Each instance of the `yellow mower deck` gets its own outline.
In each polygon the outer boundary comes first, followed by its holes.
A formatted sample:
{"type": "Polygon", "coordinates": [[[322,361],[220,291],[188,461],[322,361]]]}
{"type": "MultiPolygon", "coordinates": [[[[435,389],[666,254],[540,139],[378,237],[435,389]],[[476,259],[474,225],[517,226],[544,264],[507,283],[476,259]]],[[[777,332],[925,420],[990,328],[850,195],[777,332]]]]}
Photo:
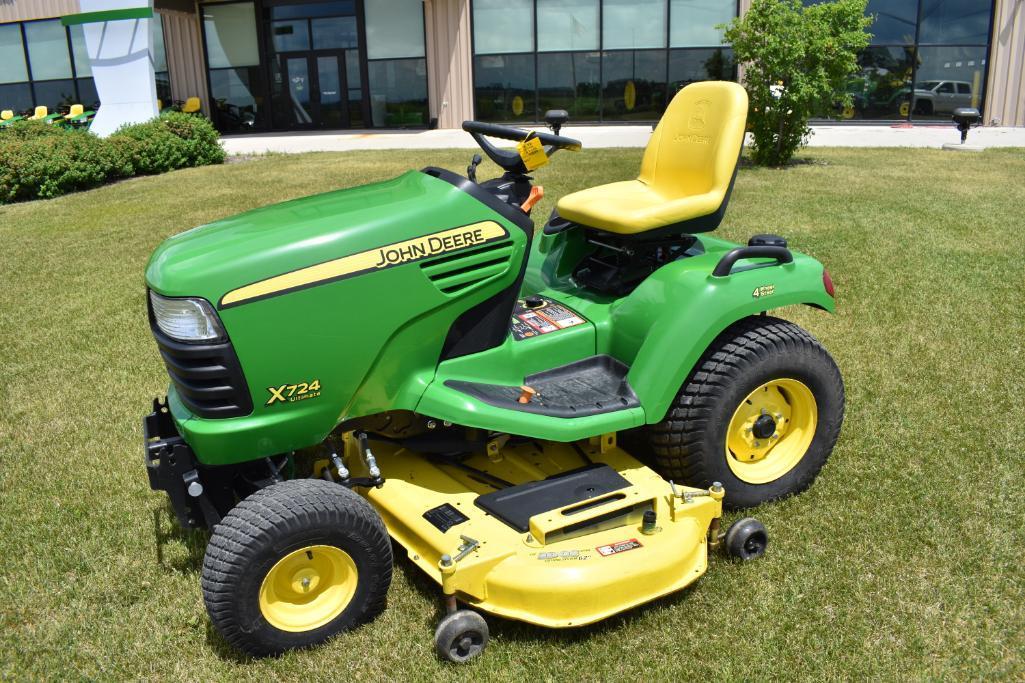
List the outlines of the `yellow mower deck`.
{"type": "Polygon", "coordinates": [[[483,611],[547,627],[569,627],[591,623],[683,588],[703,574],[707,566],[707,533],[712,520],[721,516],[721,493],[678,487],[674,491],[670,484],[618,447],[611,435],[586,444],[528,443],[497,448],[463,461],[466,469],[391,445],[375,442],[374,448],[386,482],[381,488],[365,489],[364,494],[383,518],[391,536],[406,549],[412,561],[442,586],[444,592],[483,611]],[[540,480],[596,464],[606,464],[626,480],[626,486],[612,493],[593,495],[581,490],[578,501],[529,517],[529,531],[521,532],[475,504],[479,496],[499,490],[492,476],[514,485],[540,480]],[[644,510],[656,511],[656,531],[645,534],[642,522],[644,510]],[[454,559],[450,567],[441,567],[444,554],[454,559]],[[443,530],[447,523],[466,518],[443,530]]]}

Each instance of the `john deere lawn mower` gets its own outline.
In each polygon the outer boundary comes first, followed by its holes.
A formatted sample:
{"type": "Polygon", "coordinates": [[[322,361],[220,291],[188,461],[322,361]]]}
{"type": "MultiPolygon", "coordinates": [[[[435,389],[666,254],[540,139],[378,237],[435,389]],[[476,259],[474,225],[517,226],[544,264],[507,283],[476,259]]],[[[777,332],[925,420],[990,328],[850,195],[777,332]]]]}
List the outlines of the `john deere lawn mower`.
{"type": "Polygon", "coordinates": [[[230,644],[252,655],[267,655],[318,643],[382,611],[392,572],[392,541],[441,589],[435,647],[442,658],[460,662],[480,654],[489,637],[483,613],[554,628],[582,626],[677,591],[704,574],[713,548],[745,560],[763,554],[766,529],[750,517],[721,529],[722,506],[744,509],[809,487],[827,458],[841,429],[844,398],[841,376],[827,352],[805,330],[765,312],[795,303],[833,311],[833,285],[820,262],[789,249],[783,237],[763,234],[740,246],[711,236],[727,208],[745,131],[747,95],[736,83],[710,82],[689,85],[674,97],[644,154],[639,177],[565,195],[537,235],[529,212],[542,193],[530,174],[558,150],[579,150],[580,143],[567,137],[471,121],[463,125],[503,175],[478,183],[476,154],[465,177],[433,166],[389,180],[258,209],[171,237],[153,255],[146,272],[151,327],[172,383],[144,421],[146,464],[152,488],[165,491],[182,527],[210,529],[201,586],[212,623],[230,644]],[[512,141],[515,149],[497,148],[486,137],[512,141]]]}

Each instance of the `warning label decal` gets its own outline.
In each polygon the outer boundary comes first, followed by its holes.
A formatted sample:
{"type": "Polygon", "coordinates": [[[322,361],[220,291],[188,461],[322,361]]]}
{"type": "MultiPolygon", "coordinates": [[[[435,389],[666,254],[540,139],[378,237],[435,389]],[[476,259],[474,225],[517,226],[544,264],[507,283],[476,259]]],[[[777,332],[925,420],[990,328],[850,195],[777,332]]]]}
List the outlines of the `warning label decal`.
{"type": "Polygon", "coordinates": [[[532,296],[518,301],[514,309],[511,324],[511,330],[516,341],[545,334],[587,323],[585,319],[573,310],[548,298],[539,296],[532,296]]]}
{"type": "Polygon", "coordinates": [[[596,549],[599,554],[603,556],[608,556],[642,547],[642,545],[635,538],[597,547],[596,549]]]}

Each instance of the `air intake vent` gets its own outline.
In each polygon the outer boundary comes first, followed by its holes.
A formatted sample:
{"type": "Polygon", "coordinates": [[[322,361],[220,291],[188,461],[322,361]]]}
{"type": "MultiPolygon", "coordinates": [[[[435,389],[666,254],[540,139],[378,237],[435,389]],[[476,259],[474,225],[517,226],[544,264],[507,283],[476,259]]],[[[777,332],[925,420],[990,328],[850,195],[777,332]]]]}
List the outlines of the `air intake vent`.
{"type": "Polygon", "coordinates": [[[455,294],[491,279],[500,276],[508,271],[513,251],[512,242],[506,241],[443,257],[424,263],[421,268],[431,281],[445,294],[455,294]]]}
{"type": "Polygon", "coordinates": [[[193,344],[183,343],[170,339],[153,325],[153,332],[160,352],[171,380],[185,406],[196,415],[206,418],[222,418],[242,416],[252,412],[252,401],[236,355],[230,343],[204,344],[193,344]]]}

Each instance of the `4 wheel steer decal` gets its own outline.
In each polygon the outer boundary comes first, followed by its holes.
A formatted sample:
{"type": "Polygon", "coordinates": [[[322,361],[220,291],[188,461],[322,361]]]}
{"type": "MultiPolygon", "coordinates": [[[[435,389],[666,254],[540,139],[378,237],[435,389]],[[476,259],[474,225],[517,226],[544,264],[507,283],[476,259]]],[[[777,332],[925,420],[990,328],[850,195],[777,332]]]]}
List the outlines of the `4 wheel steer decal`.
{"type": "Polygon", "coordinates": [[[269,406],[279,402],[282,403],[295,402],[318,397],[320,394],[321,387],[319,379],[315,379],[310,382],[302,382],[295,384],[283,384],[277,387],[266,387],[271,396],[264,405],[269,406]]]}

